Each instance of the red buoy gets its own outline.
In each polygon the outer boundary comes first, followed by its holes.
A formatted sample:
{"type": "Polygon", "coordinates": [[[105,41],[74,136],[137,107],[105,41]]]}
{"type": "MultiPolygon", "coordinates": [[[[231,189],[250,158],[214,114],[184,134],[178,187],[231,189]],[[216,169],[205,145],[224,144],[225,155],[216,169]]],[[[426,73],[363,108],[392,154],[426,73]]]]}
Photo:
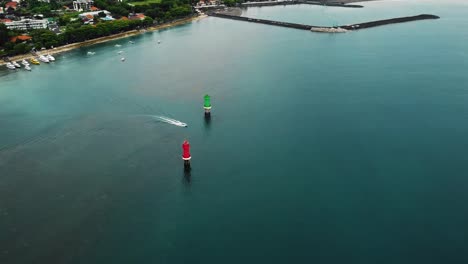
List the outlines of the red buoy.
{"type": "Polygon", "coordinates": [[[185,140],[182,145],[183,152],[182,159],[185,160],[189,160],[191,159],[190,150],[190,145],[188,141],[186,140],[185,140]]]}

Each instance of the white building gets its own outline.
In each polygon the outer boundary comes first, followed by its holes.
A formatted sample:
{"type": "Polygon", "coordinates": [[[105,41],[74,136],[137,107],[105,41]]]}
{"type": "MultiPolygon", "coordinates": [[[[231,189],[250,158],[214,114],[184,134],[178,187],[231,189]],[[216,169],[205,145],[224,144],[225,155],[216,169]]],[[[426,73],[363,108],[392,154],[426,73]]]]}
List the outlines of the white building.
{"type": "Polygon", "coordinates": [[[109,11],[105,10],[101,10],[99,11],[87,12],[79,14],[79,17],[83,19],[84,18],[88,16],[93,16],[91,17],[98,16],[99,13],[104,12],[105,15],[106,13],[106,16],[110,16],[112,14],[109,11]]]}
{"type": "Polygon", "coordinates": [[[47,28],[48,21],[46,20],[45,20],[24,19],[19,21],[5,22],[5,26],[6,25],[8,29],[26,30],[35,29],[43,29],[47,28]]]}
{"type": "Polygon", "coordinates": [[[77,0],[73,1],[73,9],[77,11],[82,11],[89,10],[93,5],[93,0],[77,0]]]}

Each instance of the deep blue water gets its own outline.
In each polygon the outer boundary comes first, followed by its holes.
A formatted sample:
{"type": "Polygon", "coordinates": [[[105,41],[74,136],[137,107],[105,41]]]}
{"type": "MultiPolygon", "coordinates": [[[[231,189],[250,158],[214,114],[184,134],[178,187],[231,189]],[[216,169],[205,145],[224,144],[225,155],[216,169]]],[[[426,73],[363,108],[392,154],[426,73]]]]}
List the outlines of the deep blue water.
{"type": "Polygon", "coordinates": [[[68,263],[75,264],[134,263],[467,263],[468,201],[468,31],[461,26],[468,24],[468,4],[463,1],[389,1],[366,3],[363,9],[326,8],[319,6],[298,6],[249,8],[243,15],[293,22],[330,25],[426,13],[438,14],[442,19],[386,26],[344,34],[331,35],[216,18],[208,18],[182,26],[131,38],[135,45],[123,39],[61,54],[54,64],[35,66],[32,72],[0,70],[0,264],[68,263]],[[184,175],[180,144],[186,138],[192,143],[192,175],[184,175]],[[212,96],[213,112],[210,124],[203,119],[203,96],[206,92],[212,96]],[[151,115],[164,115],[189,123],[188,129],[155,121],[151,115]],[[126,61],[120,62],[119,50],[123,50],[126,61]]]}

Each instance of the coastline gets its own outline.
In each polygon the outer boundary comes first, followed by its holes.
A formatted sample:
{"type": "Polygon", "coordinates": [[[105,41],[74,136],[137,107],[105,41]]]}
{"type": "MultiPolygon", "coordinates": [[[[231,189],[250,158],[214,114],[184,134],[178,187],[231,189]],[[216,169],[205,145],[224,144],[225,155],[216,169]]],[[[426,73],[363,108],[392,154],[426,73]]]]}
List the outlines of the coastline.
{"type": "MultiPolygon", "coordinates": [[[[185,18],[171,22],[146,28],[146,31],[133,30],[94,39],[76,43],[61,46],[54,49],[50,49],[39,51],[39,53],[46,53],[52,55],[69,51],[75,49],[83,47],[115,40],[137,35],[150,31],[155,31],[176,26],[188,23],[202,19],[208,16],[206,15],[200,15],[192,17],[185,18]]],[[[24,54],[10,57],[10,60],[15,61],[20,61],[24,59],[29,59],[35,57],[29,53],[28,54],[24,54]]],[[[1,59],[0,66],[4,65],[7,63],[1,59]]]]}

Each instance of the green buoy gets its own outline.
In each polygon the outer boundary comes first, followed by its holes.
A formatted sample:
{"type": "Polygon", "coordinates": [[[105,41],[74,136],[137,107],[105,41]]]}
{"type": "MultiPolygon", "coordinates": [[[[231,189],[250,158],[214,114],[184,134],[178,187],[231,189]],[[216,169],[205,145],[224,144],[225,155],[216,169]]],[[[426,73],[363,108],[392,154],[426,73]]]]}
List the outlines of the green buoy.
{"type": "Polygon", "coordinates": [[[204,102],[205,116],[210,116],[211,112],[211,107],[212,109],[211,102],[211,98],[207,93],[204,97],[204,102]]]}

